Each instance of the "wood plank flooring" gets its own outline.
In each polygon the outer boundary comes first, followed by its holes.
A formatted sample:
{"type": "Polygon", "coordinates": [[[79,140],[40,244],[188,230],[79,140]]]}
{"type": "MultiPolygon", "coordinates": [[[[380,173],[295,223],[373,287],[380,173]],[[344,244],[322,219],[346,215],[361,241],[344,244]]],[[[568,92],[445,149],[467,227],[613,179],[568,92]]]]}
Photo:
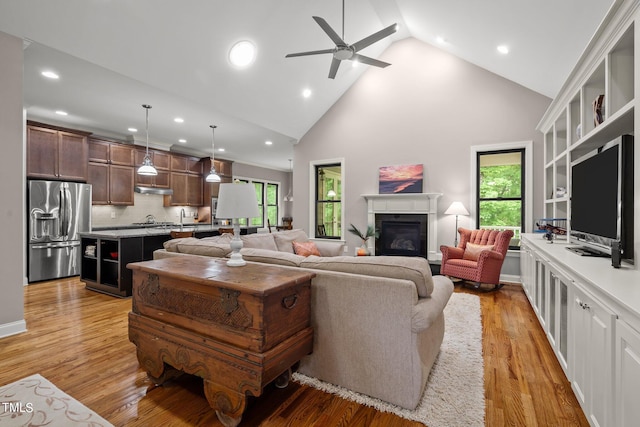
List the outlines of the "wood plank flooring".
{"type": "MultiPolygon", "coordinates": [[[[221,426],[204,397],[201,379],[184,376],[160,387],[154,386],[138,366],[134,346],[127,339],[127,315],[131,307],[131,299],[120,299],[86,290],[77,277],[34,284],[25,287],[25,316],[28,332],[0,339],[0,386],[35,373],[40,374],[117,426],[221,426]]],[[[521,288],[515,285],[508,285],[497,292],[480,294],[483,320],[483,349],[485,368],[486,426],[539,426],[564,425],[589,426],[521,288]]],[[[268,387],[260,398],[251,399],[241,426],[392,426],[405,427],[422,425],[323,393],[308,387],[292,383],[284,390],[268,387]]],[[[475,292],[457,287],[456,292],[475,292]]]]}

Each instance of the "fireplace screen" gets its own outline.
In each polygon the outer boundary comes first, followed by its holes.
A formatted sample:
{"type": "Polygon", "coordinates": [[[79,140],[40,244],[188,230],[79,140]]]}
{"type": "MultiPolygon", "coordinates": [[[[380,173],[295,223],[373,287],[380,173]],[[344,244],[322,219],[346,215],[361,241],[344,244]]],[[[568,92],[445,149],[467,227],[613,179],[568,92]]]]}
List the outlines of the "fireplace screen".
{"type": "Polygon", "coordinates": [[[379,228],[380,232],[379,237],[376,243],[376,255],[418,256],[426,257],[426,216],[424,216],[424,221],[420,220],[416,221],[411,218],[401,218],[407,216],[411,217],[414,215],[392,215],[392,219],[381,219],[379,228]]]}

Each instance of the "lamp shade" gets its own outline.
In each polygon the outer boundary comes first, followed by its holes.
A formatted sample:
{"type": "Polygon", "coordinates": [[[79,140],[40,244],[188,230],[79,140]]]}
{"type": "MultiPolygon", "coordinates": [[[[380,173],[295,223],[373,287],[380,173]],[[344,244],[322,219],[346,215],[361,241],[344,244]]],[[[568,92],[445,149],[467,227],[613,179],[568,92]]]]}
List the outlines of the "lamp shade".
{"type": "Polygon", "coordinates": [[[222,183],[219,188],[218,201],[216,213],[216,218],[252,218],[260,215],[257,202],[255,188],[252,184],[244,183],[222,183]]]}
{"type": "Polygon", "coordinates": [[[444,213],[444,214],[449,215],[469,215],[469,213],[461,202],[457,201],[454,201],[448,208],[444,213]]]}

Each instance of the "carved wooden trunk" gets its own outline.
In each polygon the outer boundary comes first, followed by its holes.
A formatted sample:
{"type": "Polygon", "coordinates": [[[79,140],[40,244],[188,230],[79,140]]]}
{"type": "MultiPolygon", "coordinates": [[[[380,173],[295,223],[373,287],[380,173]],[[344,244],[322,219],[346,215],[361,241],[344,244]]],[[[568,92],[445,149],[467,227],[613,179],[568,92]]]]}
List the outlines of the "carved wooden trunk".
{"type": "Polygon", "coordinates": [[[244,409],[246,395],[260,396],[264,386],[284,373],[312,349],[312,330],[309,325],[310,307],[310,284],[313,274],[274,266],[250,263],[243,267],[228,267],[223,259],[189,257],[174,257],[165,259],[129,264],[133,272],[133,292],[132,311],[129,316],[129,339],[136,344],[139,362],[156,382],[161,383],[173,373],[166,365],[204,378],[207,398],[225,425],[234,425],[238,423],[244,409]]]}

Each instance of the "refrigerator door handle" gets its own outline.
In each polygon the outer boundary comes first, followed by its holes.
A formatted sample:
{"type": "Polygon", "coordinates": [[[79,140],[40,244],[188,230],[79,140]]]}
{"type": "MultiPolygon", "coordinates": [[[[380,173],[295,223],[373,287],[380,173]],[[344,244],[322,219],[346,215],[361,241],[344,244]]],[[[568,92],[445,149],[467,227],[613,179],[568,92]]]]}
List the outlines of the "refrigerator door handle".
{"type": "Polygon", "coordinates": [[[71,247],[80,246],[80,242],[76,241],[71,241],[67,243],[57,243],[35,244],[29,245],[33,249],[49,249],[60,248],[71,247]]]}
{"type": "Polygon", "coordinates": [[[70,197],[70,192],[67,186],[63,184],[60,193],[60,209],[61,215],[60,224],[61,230],[60,234],[63,240],[68,240],[69,234],[70,208],[71,210],[70,197]]]}

